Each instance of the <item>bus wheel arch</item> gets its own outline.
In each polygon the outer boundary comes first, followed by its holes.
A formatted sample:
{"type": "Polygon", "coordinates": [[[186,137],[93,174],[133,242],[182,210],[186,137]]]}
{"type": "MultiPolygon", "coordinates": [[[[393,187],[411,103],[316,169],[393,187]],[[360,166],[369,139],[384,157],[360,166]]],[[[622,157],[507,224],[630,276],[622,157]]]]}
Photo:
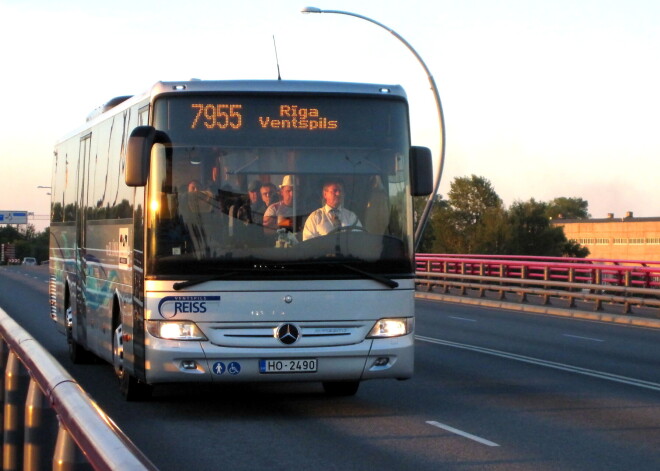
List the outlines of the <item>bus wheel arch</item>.
{"type": "Polygon", "coordinates": [[[65,310],[65,328],[69,357],[73,364],[83,364],[90,363],[94,356],[82,345],[74,338],[74,325],[76,316],[74,304],[72,301],[74,297],[71,292],[71,284],[67,281],[65,285],[65,302],[64,306],[65,310]]]}
{"type": "Polygon", "coordinates": [[[140,381],[128,372],[125,367],[124,346],[124,331],[122,317],[117,296],[115,296],[113,302],[112,327],[112,364],[116,375],[119,381],[119,386],[120,392],[126,401],[139,401],[149,399],[154,387],[140,381]]]}

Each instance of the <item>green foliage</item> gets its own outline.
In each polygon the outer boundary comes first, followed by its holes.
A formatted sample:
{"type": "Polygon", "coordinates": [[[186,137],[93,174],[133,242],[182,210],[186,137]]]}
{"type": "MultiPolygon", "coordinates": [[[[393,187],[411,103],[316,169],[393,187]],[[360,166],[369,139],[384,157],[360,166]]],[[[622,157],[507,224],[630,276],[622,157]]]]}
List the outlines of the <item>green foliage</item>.
{"type": "Polygon", "coordinates": [[[489,181],[482,177],[473,175],[469,177],[458,177],[451,184],[447,200],[439,199],[443,203],[435,205],[420,244],[418,252],[473,254],[505,254],[586,257],[589,253],[588,249],[575,242],[567,240],[562,228],[550,225],[550,216],[561,214],[565,217],[576,218],[589,218],[588,203],[580,198],[556,198],[548,203],[535,201],[532,197],[528,202],[517,201],[507,210],[489,181]]]}
{"type": "Polygon", "coordinates": [[[5,244],[14,244],[16,249],[16,258],[21,259],[25,257],[34,257],[39,261],[47,260],[49,249],[49,228],[46,228],[43,232],[37,233],[33,225],[29,224],[26,229],[25,233],[20,232],[15,228],[11,226],[7,226],[0,228],[0,243],[5,244]]]}
{"type": "Polygon", "coordinates": [[[511,231],[506,252],[507,254],[528,255],[562,256],[564,247],[567,241],[562,228],[551,226],[546,214],[548,203],[536,202],[533,198],[526,202],[519,201],[512,204],[509,210],[509,225],[511,231]]]}
{"type": "Polygon", "coordinates": [[[588,202],[582,198],[568,197],[558,197],[550,201],[547,205],[545,214],[548,218],[555,219],[559,218],[570,219],[587,219],[591,216],[588,211],[588,202]]]}
{"type": "Polygon", "coordinates": [[[14,227],[12,226],[5,226],[0,229],[0,243],[12,243],[16,241],[16,240],[20,240],[25,237],[14,227]]]}
{"type": "Polygon", "coordinates": [[[505,225],[505,215],[502,202],[489,181],[484,178],[473,175],[469,177],[456,178],[452,183],[448,195],[447,204],[437,210],[430,224],[433,228],[434,236],[432,252],[439,253],[490,253],[500,249],[506,232],[505,225]]]}
{"type": "MultiPolygon", "coordinates": [[[[435,234],[435,230],[433,222],[447,205],[447,201],[443,200],[441,195],[436,195],[430,215],[429,220],[422,235],[417,251],[417,252],[422,253],[431,252],[436,238],[435,234]]],[[[414,227],[416,230],[418,222],[422,215],[429,197],[413,197],[413,215],[414,227]]]]}

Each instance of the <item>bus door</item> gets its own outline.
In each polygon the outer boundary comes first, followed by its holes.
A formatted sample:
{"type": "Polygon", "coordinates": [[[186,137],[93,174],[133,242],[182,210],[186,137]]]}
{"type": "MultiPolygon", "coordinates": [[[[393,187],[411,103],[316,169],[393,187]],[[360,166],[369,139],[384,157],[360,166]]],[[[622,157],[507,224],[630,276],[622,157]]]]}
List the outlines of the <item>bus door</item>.
{"type": "Polygon", "coordinates": [[[87,307],[86,303],[87,269],[86,231],[87,207],[87,198],[89,183],[89,173],[91,149],[91,133],[81,138],[79,150],[77,183],[78,187],[77,195],[78,199],[78,212],[76,220],[76,271],[75,307],[73,311],[75,317],[73,320],[76,332],[74,337],[78,343],[84,346],[88,346],[87,331],[87,307]]]}

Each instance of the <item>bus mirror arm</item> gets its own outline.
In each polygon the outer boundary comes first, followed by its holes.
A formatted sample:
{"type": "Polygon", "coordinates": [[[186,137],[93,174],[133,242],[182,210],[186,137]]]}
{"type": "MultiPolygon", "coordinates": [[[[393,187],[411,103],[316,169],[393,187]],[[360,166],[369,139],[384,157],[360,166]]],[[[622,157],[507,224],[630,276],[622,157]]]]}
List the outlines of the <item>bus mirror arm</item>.
{"type": "Polygon", "coordinates": [[[433,190],[433,185],[432,176],[433,172],[432,163],[432,155],[429,148],[417,146],[410,147],[410,163],[411,185],[411,196],[427,196],[431,194],[433,190]]]}
{"type": "Polygon", "coordinates": [[[129,138],[127,150],[126,161],[125,181],[128,186],[138,187],[146,185],[148,174],[152,146],[157,143],[170,144],[171,142],[166,133],[157,130],[151,126],[138,126],[132,132],[129,138]]]}

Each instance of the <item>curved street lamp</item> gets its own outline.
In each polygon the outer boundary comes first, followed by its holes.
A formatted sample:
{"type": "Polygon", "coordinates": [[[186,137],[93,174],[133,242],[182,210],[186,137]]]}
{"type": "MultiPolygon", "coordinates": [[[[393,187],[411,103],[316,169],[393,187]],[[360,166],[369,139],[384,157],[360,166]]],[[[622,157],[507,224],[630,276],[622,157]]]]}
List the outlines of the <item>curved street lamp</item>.
{"type": "Polygon", "coordinates": [[[414,240],[415,249],[417,249],[428,220],[440,183],[444,164],[445,146],[445,131],[443,111],[439,94],[435,81],[430,71],[419,54],[415,50],[405,39],[393,30],[385,25],[365,16],[350,12],[337,10],[325,10],[314,7],[306,7],[301,10],[302,13],[329,13],[340,14],[359,18],[375,24],[388,31],[405,45],[413,54],[424,69],[433,92],[437,110],[440,129],[440,151],[438,167],[436,174],[433,191],[429,197],[415,231],[414,240]]]}

